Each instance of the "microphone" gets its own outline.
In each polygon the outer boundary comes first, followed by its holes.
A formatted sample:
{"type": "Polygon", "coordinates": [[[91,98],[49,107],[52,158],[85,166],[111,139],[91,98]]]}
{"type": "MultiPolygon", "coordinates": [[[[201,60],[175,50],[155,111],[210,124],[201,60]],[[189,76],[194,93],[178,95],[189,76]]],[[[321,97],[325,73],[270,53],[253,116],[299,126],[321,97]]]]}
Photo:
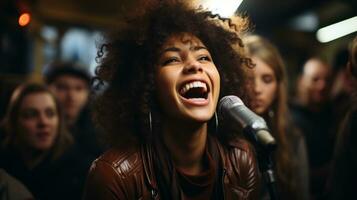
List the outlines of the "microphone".
{"type": "Polygon", "coordinates": [[[224,97],[219,101],[218,110],[218,114],[226,121],[232,122],[233,126],[237,123],[243,127],[243,132],[254,144],[271,151],[276,148],[276,142],[269,132],[267,125],[264,119],[256,114],[244,105],[241,99],[236,96],[230,95],[224,97]]]}

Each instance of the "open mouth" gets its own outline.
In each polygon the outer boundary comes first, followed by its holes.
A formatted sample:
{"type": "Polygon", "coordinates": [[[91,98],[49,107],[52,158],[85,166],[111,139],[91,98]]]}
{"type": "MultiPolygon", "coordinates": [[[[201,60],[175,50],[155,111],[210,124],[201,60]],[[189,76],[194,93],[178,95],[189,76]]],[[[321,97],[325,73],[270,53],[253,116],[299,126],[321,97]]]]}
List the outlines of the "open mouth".
{"type": "Polygon", "coordinates": [[[180,95],[185,98],[188,99],[207,99],[208,97],[209,89],[208,85],[204,82],[200,81],[191,81],[193,82],[188,82],[182,85],[180,89],[179,90],[180,95]]]}

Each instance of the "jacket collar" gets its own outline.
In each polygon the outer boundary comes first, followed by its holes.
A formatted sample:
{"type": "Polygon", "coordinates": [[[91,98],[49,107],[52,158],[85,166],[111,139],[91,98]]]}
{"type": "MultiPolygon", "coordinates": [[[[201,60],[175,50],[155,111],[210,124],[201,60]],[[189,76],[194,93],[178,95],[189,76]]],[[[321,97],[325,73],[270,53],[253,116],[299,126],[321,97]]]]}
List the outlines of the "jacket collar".
{"type": "MultiPolygon", "coordinates": [[[[160,199],[159,194],[159,190],[155,176],[155,174],[153,162],[153,154],[150,141],[142,146],[141,144],[141,149],[140,149],[143,162],[144,173],[145,179],[150,189],[152,199],[158,200],[160,199]]],[[[210,137],[213,141],[213,145],[216,145],[221,159],[223,171],[220,178],[222,178],[222,187],[224,187],[224,179],[223,181],[226,171],[227,173],[226,164],[226,158],[223,146],[221,145],[215,137],[210,137]]]]}

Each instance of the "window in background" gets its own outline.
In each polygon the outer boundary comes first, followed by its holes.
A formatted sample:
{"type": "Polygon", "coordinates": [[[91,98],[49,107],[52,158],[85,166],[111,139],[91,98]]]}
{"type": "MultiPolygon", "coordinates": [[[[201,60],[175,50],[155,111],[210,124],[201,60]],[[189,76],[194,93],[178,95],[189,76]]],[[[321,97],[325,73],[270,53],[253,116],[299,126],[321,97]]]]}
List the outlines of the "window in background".
{"type": "Polygon", "coordinates": [[[62,39],[60,43],[60,51],[61,59],[67,61],[73,61],[79,63],[83,65],[88,66],[90,72],[93,76],[96,65],[95,59],[97,54],[97,50],[96,45],[101,39],[101,34],[97,31],[90,31],[83,29],[75,28],[71,28],[64,34],[62,39]]]}
{"type": "MultiPolygon", "coordinates": [[[[44,26],[41,31],[41,35],[44,41],[43,51],[44,63],[48,64],[55,60],[68,61],[75,62],[86,67],[88,67],[88,71],[93,75],[97,64],[95,60],[97,53],[97,46],[101,39],[101,35],[99,31],[92,31],[87,29],[79,28],[68,28],[62,35],[60,30],[53,26],[44,26]]],[[[46,71],[46,67],[44,67],[43,71],[46,71]]]]}

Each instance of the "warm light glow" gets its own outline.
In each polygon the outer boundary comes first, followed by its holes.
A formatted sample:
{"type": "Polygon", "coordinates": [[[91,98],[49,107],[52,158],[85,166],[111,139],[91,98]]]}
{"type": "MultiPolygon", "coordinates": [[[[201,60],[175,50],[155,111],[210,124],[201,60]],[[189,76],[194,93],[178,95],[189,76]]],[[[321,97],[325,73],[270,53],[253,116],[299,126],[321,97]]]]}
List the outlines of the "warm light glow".
{"type": "Polygon", "coordinates": [[[217,14],[218,14],[223,17],[229,17],[233,16],[235,12],[238,8],[240,4],[241,4],[243,0],[201,0],[197,2],[199,3],[197,4],[202,5],[202,7],[207,9],[211,11],[212,13],[217,14]]]}
{"type": "Polygon", "coordinates": [[[29,13],[25,13],[21,14],[18,20],[19,25],[21,26],[25,26],[29,24],[31,19],[31,17],[29,13]]]}
{"type": "Polygon", "coordinates": [[[357,31],[357,16],[356,16],[349,19],[330,25],[325,27],[318,30],[316,34],[317,40],[322,43],[325,43],[331,41],[349,34],[357,31]]]}

